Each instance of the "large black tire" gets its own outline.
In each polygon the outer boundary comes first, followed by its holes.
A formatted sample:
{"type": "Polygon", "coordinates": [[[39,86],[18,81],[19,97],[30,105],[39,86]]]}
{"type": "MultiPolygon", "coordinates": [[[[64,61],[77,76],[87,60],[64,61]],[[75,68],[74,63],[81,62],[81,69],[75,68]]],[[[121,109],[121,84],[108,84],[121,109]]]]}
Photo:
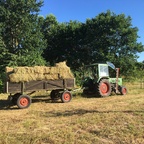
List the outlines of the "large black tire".
{"type": "Polygon", "coordinates": [[[111,89],[111,85],[107,79],[104,79],[100,80],[100,81],[97,87],[97,89],[98,95],[102,97],[106,97],[110,95],[112,90],[111,89]]]}
{"type": "Polygon", "coordinates": [[[122,95],[126,95],[127,93],[127,88],[123,86],[120,86],[119,89],[120,94],[122,95]]]}
{"type": "Polygon", "coordinates": [[[27,108],[31,105],[31,100],[30,96],[26,95],[22,95],[18,97],[20,98],[17,99],[17,104],[18,108],[22,109],[27,108]]]}
{"type": "Polygon", "coordinates": [[[70,102],[72,98],[72,94],[68,91],[63,91],[65,92],[61,93],[61,101],[64,103],[70,102]]]}
{"type": "Polygon", "coordinates": [[[89,91],[87,89],[83,89],[83,94],[87,94],[85,95],[89,94],[89,91]]]}

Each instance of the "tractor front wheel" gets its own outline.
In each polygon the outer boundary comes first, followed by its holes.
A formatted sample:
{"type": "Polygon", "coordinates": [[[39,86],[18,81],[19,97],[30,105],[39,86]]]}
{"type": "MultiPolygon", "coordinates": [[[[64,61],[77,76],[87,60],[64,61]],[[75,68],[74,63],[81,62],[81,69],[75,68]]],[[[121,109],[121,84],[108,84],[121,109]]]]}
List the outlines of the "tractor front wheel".
{"type": "Polygon", "coordinates": [[[127,93],[127,88],[123,86],[122,85],[119,89],[121,95],[126,95],[127,93]]]}
{"type": "Polygon", "coordinates": [[[111,85],[107,79],[103,79],[99,82],[98,87],[98,94],[103,97],[106,97],[110,95],[111,93],[111,85]]]}

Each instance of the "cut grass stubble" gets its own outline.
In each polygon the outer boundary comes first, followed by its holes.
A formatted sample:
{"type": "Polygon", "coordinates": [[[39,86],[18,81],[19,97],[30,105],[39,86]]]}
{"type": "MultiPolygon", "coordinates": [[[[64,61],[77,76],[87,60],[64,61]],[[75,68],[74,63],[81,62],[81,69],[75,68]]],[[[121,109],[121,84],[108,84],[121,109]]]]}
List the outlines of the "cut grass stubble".
{"type": "MultiPolygon", "coordinates": [[[[128,143],[135,144],[144,144],[144,101],[143,92],[138,94],[129,94],[125,96],[116,96],[116,95],[105,98],[86,98],[78,96],[74,97],[70,103],[52,103],[49,101],[39,101],[33,104],[27,109],[21,110],[15,108],[17,107],[12,107],[12,109],[2,110],[0,112],[0,126],[0,139],[1,139],[0,143],[5,144],[17,143],[20,144],[39,144],[44,143],[55,144],[59,143],[68,144],[91,144],[95,143],[102,144],[113,144],[117,143],[130,144],[128,143]]],[[[5,96],[2,97],[4,100],[5,96]]]]}

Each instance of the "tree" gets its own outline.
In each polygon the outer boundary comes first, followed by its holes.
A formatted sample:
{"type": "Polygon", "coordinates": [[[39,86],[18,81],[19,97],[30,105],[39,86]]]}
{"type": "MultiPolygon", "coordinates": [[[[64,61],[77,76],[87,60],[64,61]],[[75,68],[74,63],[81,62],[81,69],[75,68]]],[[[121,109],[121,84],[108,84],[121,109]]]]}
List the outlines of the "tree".
{"type": "Polygon", "coordinates": [[[58,61],[67,60],[67,63],[75,70],[79,70],[82,65],[89,64],[97,62],[104,62],[109,61],[113,62],[116,66],[121,67],[121,71],[123,75],[130,75],[136,67],[137,57],[137,53],[144,51],[144,46],[140,43],[137,42],[138,34],[137,36],[138,28],[132,26],[131,21],[132,20],[130,16],[127,17],[123,14],[117,15],[109,11],[105,13],[101,13],[97,16],[91,19],[87,19],[85,23],[75,22],[77,21],[71,21],[68,23],[58,23],[54,17],[54,16],[46,20],[50,22],[49,25],[44,25],[50,29],[46,32],[45,30],[45,37],[48,43],[45,53],[48,57],[44,56],[47,61],[53,62],[58,61]]]}
{"type": "Polygon", "coordinates": [[[1,33],[1,24],[0,27],[0,92],[4,91],[3,90],[3,85],[4,87],[3,82],[5,78],[4,72],[5,68],[8,63],[10,56],[10,54],[8,53],[2,38],[1,33]]]}
{"type": "Polygon", "coordinates": [[[6,45],[4,43],[1,32],[2,30],[1,26],[2,27],[1,23],[0,25],[0,75],[3,71],[4,73],[5,68],[8,64],[10,59],[11,59],[11,55],[6,48],[6,45]]]}
{"type": "Polygon", "coordinates": [[[55,16],[53,15],[48,15],[44,21],[43,30],[44,30],[45,38],[46,40],[47,38],[47,47],[44,51],[44,58],[49,62],[52,64],[56,63],[57,62],[66,60],[68,65],[72,67],[72,69],[75,65],[75,69],[78,66],[79,62],[79,58],[78,49],[77,49],[79,46],[81,41],[80,38],[81,37],[79,32],[80,26],[81,28],[81,23],[76,21],[71,21],[68,23],[58,23],[55,16]]]}
{"type": "Polygon", "coordinates": [[[111,59],[116,62],[116,58],[119,59],[118,61],[124,57],[133,58],[131,59],[136,60],[137,56],[137,52],[140,52],[144,50],[144,48],[142,44],[137,42],[138,35],[137,34],[138,30],[136,27],[132,27],[131,21],[131,17],[127,17],[123,14],[117,15],[108,11],[106,12],[108,13],[102,13],[100,14],[96,17],[91,20],[87,20],[86,23],[88,29],[87,32],[87,42],[88,40],[90,45],[93,49],[93,51],[95,51],[98,53],[100,53],[102,59],[107,60],[107,59],[111,59]],[[90,39],[91,37],[91,41],[90,39]]]}
{"type": "Polygon", "coordinates": [[[39,10],[43,3],[43,1],[39,1],[31,0],[28,1],[24,0],[19,1],[11,0],[1,0],[0,3],[0,12],[1,10],[0,16],[0,20],[3,26],[2,29],[2,38],[8,52],[9,53],[11,54],[11,58],[8,65],[16,65],[14,66],[23,65],[29,65],[27,66],[34,65],[42,65],[45,63],[41,55],[45,46],[45,40],[43,40],[43,34],[41,31],[41,25],[39,22],[38,14],[39,10]]]}

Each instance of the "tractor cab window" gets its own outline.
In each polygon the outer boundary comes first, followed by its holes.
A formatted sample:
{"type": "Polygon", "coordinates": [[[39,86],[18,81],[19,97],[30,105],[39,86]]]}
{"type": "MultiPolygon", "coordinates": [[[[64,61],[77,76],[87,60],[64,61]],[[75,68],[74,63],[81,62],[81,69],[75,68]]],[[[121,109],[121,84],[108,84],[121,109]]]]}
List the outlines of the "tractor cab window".
{"type": "Polygon", "coordinates": [[[93,79],[94,78],[96,77],[98,73],[97,70],[97,66],[95,65],[93,66],[88,66],[86,69],[85,73],[85,77],[89,77],[93,79]]]}
{"type": "Polygon", "coordinates": [[[92,77],[92,68],[91,67],[87,67],[85,71],[85,77],[92,77]]]}
{"type": "Polygon", "coordinates": [[[108,66],[106,65],[99,65],[99,76],[102,77],[106,77],[104,76],[108,77],[109,75],[108,66]]]}

